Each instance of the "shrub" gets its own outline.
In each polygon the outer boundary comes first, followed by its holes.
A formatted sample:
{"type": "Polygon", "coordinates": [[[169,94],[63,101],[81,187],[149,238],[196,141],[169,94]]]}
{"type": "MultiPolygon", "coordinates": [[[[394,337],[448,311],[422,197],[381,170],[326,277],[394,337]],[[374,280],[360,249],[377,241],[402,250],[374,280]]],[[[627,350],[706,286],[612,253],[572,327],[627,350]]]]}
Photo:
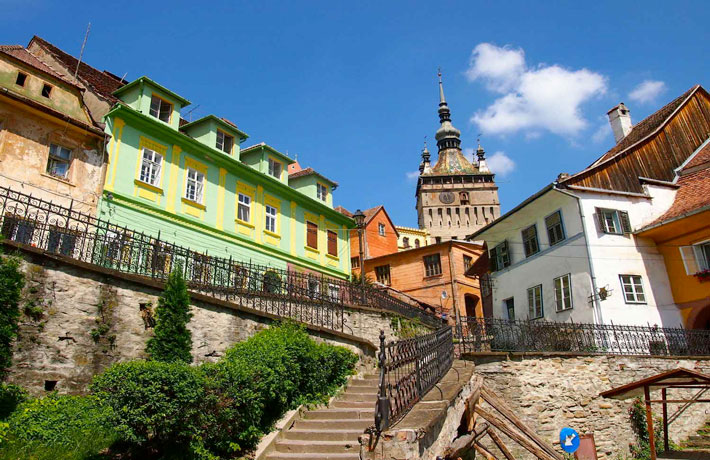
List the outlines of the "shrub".
{"type": "Polygon", "coordinates": [[[101,403],[112,409],[108,414],[109,420],[123,440],[139,444],[151,442],[163,447],[169,443],[188,443],[201,429],[201,411],[205,395],[205,381],[201,370],[179,362],[169,363],[153,361],[135,361],[116,364],[94,378],[91,389],[101,403]]]}
{"type": "Polygon", "coordinates": [[[28,399],[28,393],[18,385],[2,383],[0,386],[0,419],[4,420],[6,418],[15,410],[18,405],[28,399]]]}
{"type": "Polygon", "coordinates": [[[146,350],[151,359],[164,362],[180,361],[188,363],[192,362],[191,350],[192,346],[191,332],[186,328],[193,314],[189,313],[190,301],[186,284],[182,276],[180,266],[169,275],[163,294],[159,299],[156,311],[157,321],[154,331],[155,335],[148,340],[146,350]]]}
{"type": "Polygon", "coordinates": [[[18,306],[25,281],[24,276],[20,270],[20,263],[18,258],[14,257],[0,257],[0,378],[5,377],[6,369],[10,367],[12,360],[12,343],[17,334],[18,326],[18,322],[20,314],[18,306]]]}
{"type": "Polygon", "coordinates": [[[0,458],[51,459],[82,459],[91,454],[95,454],[113,443],[117,435],[106,422],[108,408],[101,406],[94,397],[71,396],[59,396],[54,394],[44,398],[30,400],[19,405],[16,411],[11,414],[7,421],[6,437],[0,458]]]}

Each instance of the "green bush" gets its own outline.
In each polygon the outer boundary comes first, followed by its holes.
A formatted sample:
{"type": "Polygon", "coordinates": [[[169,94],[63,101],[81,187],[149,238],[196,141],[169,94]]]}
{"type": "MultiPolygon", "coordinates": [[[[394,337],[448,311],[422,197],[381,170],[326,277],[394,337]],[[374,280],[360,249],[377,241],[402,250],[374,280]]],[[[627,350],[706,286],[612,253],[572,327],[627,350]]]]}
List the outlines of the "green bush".
{"type": "Polygon", "coordinates": [[[186,443],[201,432],[201,412],[205,397],[205,382],[202,370],[179,362],[171,363],[152,361],[136,361],[112,365],[103,373],[95,377],[90,389],[101,403],[109,407],[108,419],[123,440],[141,445],[150,442],[162,447],[171,443],[181,444],[186,443]]]}
{"type": "Polygon", "coordinates": [[[12,343],[17,334],[20,312],[18,306],[23,288],[25,283],[24,276],[20,270],[20,262],[18,258],[14,257],[0,257],[0,378],[5,377],[6,369],[10,367],[12,360],[12,343]]]}
{"type": "Polygon", "coordinates": [[[0,420],[3,420],[9,416],[16,408],[20,404],[28,399],[28,394],[22,387],[12,384],[1,383],[0,386],[0,420]]]}
{"type": "Polygon", "coordinates": [[[192,363],[191,349],[192,345],[191,332],[186,328],[191,318],[189,294],[179,266],[169,275],[163,294],[160,296],[156,310],[157,322],[154,329],[155,335],[148,340],[146,350],[151,359],[164,362],[181,361],[187,363],[192,363]]]}
{"type": "Polygon", "coordinates": [[[94,397],[70,396],[59,396],[53,394],[44,398],[30,400],[20,404],[7,420],[5,436],[0,453],[0,459],[16,459],[79,460],[95,454],[111,445],[116,440],[116,433],[106,422],[108,408],[100,405],[94,397]]]}

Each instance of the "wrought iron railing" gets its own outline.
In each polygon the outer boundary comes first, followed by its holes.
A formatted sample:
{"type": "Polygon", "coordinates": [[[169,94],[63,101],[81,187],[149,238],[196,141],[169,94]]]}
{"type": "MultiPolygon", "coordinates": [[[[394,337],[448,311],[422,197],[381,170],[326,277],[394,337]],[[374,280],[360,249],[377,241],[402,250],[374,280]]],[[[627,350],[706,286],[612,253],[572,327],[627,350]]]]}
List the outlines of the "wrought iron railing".
{"type": "Polygon", "coordinates": [[[312,272],[283,269],[200,253],[161,239],[160,234],[150,235],[97,218],[85,213],[6,188],[0,186],[0,232],[6,241],[37,248],[49,253],[117,271],[162,280],[178,266],[182,271],[191,291],[206,294],[219,299],[234,302],[267,313],[342,332],[347,328],[344,306],[362,304],[394,312],[410,318],[415,318],[432,327],[440,327],[441,320],[417,307],[371,287],[325,276],[312,272]]]}
{"type": "Polygon", "coordinates": [[[452,328],[446,324],[434,332],[413,338],[393,342],[386,344],[383,330],[380,335],[380,350],[378,359],[380,378],[375,417],[375,429],[381,433],[399,420],[439,382],[452,366],[454,356],[452,328]]]}
{"type": "Polygon", "coordinates": [[[684,356],[697,356],[710,355],[710,330],[688,330],[681,327],[674,328],[651,326],[635,326],[608,324],[595,324],[567,322],[563,323],[538,320],[525,320],[511,321],[503,319],[462,317],[457,326],[457,335],[461,352],[503,351],[508,352],[569,352],[619,355],[684,356]]]}

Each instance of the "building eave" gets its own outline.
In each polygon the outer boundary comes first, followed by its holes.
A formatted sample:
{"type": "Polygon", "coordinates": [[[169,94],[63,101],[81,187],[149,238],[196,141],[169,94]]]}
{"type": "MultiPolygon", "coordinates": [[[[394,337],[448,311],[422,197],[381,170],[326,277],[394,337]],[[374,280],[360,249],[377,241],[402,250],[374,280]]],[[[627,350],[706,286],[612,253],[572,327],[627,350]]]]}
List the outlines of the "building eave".
{"type": "Polygon", "coordinates": [[[210,114],[206,116],[192,122],[180,126],[180,130],[188,129],[193,126],[201,124],[207,121],[212,120],[218,123],[222,127],[226,130],[230,131],[236,134],[240,137],[242,141],[247,139],[249,136],[235,126],[226,122],[213,114],[210,114]]]}
{"type": "Polygon", "coordinates": [[[165,87],[146,76],[141,76],[135,80],[125,85],[113,92],[114,96],[118,97],[127,90],[139,84],[141,81],[146,82],[154,86],[165,93],[174,98],[183,105],[183,107],[187,106],[191,104],[191,102],[183,97],[165,87]]]}
{"type": "Polygon", "coordinates": [[[653,223],[634,232],[634,234],[641,235],[647,232],[655,229],[672,223],[710,210],[710,204],[685,213],[681,215],[665,220],[659,222],[653,223]]]}

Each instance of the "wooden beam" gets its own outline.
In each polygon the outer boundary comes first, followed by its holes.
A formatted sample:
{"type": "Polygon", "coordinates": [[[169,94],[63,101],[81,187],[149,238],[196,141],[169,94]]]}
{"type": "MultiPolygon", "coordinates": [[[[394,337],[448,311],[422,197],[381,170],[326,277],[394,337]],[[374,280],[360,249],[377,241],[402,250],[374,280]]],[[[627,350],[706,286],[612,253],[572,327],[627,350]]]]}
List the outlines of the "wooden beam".
{"type": "Polygon", "coordinates": [[[649,436],[650,452],[651,460],[657,460],[653,427],[653,423],[651,407],[649,386],[645,384],[644,389],[646,415],[647,427],[649,436]]]}
{"type": "Polygon", "coordinates": [[[497,460],[497,458],[487,449],[482,445],[480,443],[476,442],[475,444],[474,442],[474,448],[480,453],[488,460],[497,460]]]}
{"type": "Polygon", "coordinates": [[[662,408],[663,423],[664,441],[664,452],[669,452],[669,443],[668,422],[667,399],[667,392],[666,388],[662,388],[662,399],[663,403],[662,408]]]}
{"type": "Polygon", "coordinates": [[[475,405],[479,403],[480,395],[483,382],[483,376],[477,375],[473,384],[473,389],[472,393],[466,402],[466,411],[468,418],[467,431],[469,432],[473,431],[475,425],[476,419],[476,415],[474,409],[475,405]]]}
{"type": "Polygon", "coordinates": [[[511,423],[531,439],[544,451],[550,456],[558,460],[563,460],[562,455],[557,452],[552,445],[545,441],[536,433],[525,425],[517,416],[491,389],[484,385],[482,388],[482,395],[484,400],[497,410],[511,423]]]}
{"type": "MultiPolygon", "coordinates": [[[[681,399],[665,400],[662,399],[658,400],[651,400],[648,402],[653,403],[706,403],[710,403],[710,399],[699,399],[695,400],[691,399],[681,399]]],[[[666,389],[662,389],[662,393],[666,391],[666,389]]]]}
{"type": "Polygon", "coordinates": [[[505,445],[502,440],[499,436],[493,429],[489,429],[488,434],[491,439],[498,448],[503,454],[507,460],[516,460],[512,453],[510,451],[505,445]]]}
{"type": "Polygon", "coordinates": [[[559,458],[551,455],[541,448],[535,443],[519,433],[510,423],[499,418],[490,412],[477,405],[474,409],[478,414],[492,425],[512,439],[538,458],[544,460],[560,460],[559,458]]]}
{"type": "Polygon", "coordinates": [[[455,439],[451,445],[444,451],[444,457],[448,459],[456,459],[466,454],[471,449],[473,444],[485,435],[490,426],[488,423],[483,423],[472,432],[455,439]]]}

